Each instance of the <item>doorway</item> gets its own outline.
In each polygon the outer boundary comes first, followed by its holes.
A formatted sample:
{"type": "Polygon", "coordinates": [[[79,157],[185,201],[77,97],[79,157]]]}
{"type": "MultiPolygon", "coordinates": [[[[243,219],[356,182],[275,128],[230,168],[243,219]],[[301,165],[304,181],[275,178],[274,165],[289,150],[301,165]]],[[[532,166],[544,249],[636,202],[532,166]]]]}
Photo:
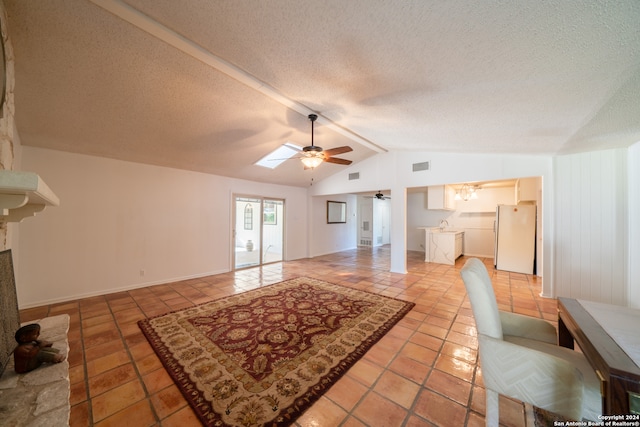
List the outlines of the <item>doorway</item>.
{"type": "Polygon", "coordinates": [[[234,269],[238,269],[257,266],[283,260],[284,232],[284,200],[251,196],[235,195],[234,208],[235,226],[233,232],[233,246],[232,250],[234,269]]]}
{"type": "Polygon", "coordinates": [[[385,245],[390,243],[390,203],[388,199],[380,200],[374,197],[364,196],[360,196],[358,200],[358,221],[359,225],[357,241],[359,246],[366,246],[373,247],[385,245]]]}

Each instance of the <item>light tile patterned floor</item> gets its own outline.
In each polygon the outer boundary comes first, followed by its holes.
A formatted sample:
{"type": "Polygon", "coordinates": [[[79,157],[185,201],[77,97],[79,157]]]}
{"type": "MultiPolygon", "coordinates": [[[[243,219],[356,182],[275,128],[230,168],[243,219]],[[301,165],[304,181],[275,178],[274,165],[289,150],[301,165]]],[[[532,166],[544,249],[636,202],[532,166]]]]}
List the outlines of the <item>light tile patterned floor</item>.
{"type": "MultiPolygon", "coordinates": [[[[21,310],[21,321],[64,313],[71,315],[70,333],[71,426],[174,426],[187,427],[201,425],[161,364],[137,326],[137,320],[299,276],[307,276],[414,302],[416,307],[380,341],[337,383],[315,404],[298,419],[296,426],[484,426],[484,389],[478,362],[475,324],[459,271],[467,259],[459,258],[455,266],[424,263],[422,252],[408,252],[408,275],[389,273],[389,247],[358,249],[310,259],[273,264],[267,266],[29,309],[21,310]]],[[[500,308],[556,322],[556,301],[539,297],[541,282],[534,276],[496,271],[491,266],[492,259],[486,259],[500,308]]],[[[523,403],[501,397],[501,424],[508,426],[526,426],[523,403]]]]}

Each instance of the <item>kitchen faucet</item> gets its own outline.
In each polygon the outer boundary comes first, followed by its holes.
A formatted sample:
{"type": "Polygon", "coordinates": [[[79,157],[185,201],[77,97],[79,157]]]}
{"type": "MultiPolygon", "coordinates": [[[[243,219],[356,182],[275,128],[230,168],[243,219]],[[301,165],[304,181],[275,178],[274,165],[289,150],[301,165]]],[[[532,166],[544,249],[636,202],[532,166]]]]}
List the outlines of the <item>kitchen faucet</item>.
{"type": "Polygon", "coordinates": [[[446,227],[448,227],[449,226],[448,221],[446,219],[442,219],[440,222],[439,227],[442,232],[446,227]]]}

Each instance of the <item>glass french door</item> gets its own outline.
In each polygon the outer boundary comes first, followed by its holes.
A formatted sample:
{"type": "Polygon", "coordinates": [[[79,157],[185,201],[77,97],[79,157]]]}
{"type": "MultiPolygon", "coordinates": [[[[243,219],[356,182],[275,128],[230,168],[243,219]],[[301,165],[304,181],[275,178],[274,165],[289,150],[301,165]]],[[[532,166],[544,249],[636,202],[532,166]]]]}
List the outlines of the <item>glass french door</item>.
{"type": "Polygon", "coordinates": [[[282,261],[283,257],[284,233],[284,200],[249,196],[236,195],[234,204],[235,226],[233,233],[233,249],[234,269],[244,268],[282,261]]]}

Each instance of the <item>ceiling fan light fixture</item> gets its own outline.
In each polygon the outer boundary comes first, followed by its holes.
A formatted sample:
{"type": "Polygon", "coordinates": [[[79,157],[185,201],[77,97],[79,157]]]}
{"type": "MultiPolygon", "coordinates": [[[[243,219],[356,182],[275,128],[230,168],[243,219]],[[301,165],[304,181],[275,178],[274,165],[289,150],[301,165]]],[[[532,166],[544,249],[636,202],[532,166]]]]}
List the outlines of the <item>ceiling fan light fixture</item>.
{"type": "Polygon", "coordinates": [[[311,153],[311,152],[301,158],[301,160],[303,164],[306,168],[312,168],[312,169],[318,166],[323,162],[324,158],[320,153],[311,153]]]}
{"type": "Polygon", "coordinates": [[[311,122],[311,145],[303,148],[304,155],[300,158],[305,168],[309,168],[312,169],[318,166],[322,163],[324,159],[324,155],[321,154],[322,148],[314,145],[314,123],[317,119],[318,116],[315,114],[309,114],[308,117],[311,122]]]}
{"type": "Polygon", "coordinates": [[[302,148],[303,153],[300,158],[306,170],[307,169],[312,169],[318,167],[321,163],[325,162],[343,165],[349,165],[353,161],[335,157],[333,155],[353,151],[351,147],[347,146],[337,147],[324,151],[321,147],[314,145],[314,123],[318,117],[316,114],[309,114],[308,118],[311,122],[311,145],[302,148]]]}

